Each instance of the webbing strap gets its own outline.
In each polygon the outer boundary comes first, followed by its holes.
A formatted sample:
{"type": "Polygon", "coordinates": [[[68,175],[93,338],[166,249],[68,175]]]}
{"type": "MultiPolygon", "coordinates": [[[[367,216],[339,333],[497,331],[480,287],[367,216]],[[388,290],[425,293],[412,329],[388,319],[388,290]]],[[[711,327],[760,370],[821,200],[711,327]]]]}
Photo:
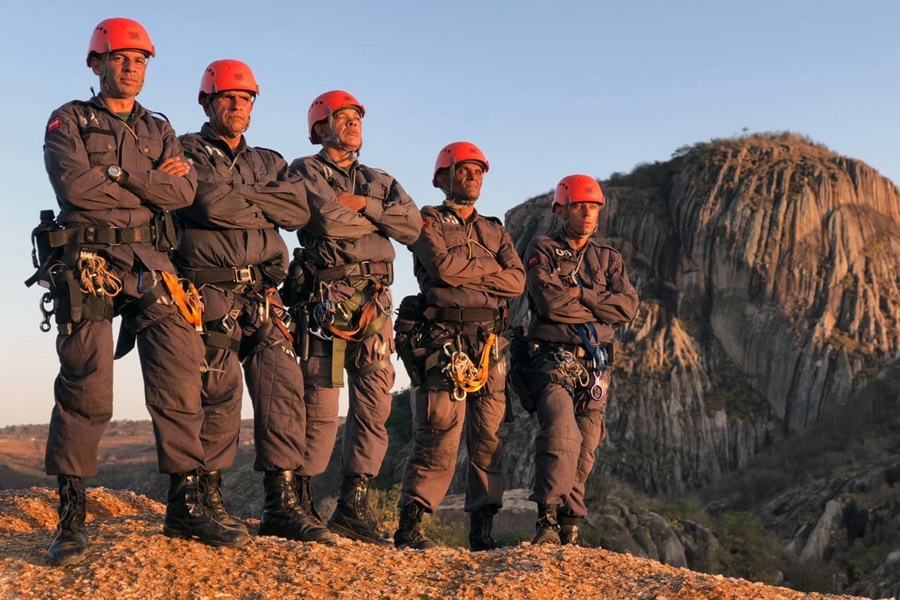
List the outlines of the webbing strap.
{"type": "MultiPolygon", "coordinates": [[[[139,298],[131,302],[122,308],[120,312],[124,317],[134,317],[154,304],[160,298],[166,294],[166,285],[161,279],[149,290],[139,298]]],[[[127,355],[134,347],[136,342],[136,335],[130,328],[127,323],[121,322],[114,357],[115,361],[127,355]]]]}
{"type": "Polygon", "coordinates": [[[342,388],[344,384],[343,377],[346,348],[346,340],[336,337],[332,341],[331,380],[331,388],[342,388]]]}
{"type": "Polygon", "coordinates": [[[268,318],[251,336],[245,338],[240,342],[239,351],[239,360],[242,362],[247,358],[256,352],[274,326],[272,318],[268,318]]]}
{"type": "Polygon", "coordinates": [[[357,342],[362,340],[378,331],[387,319],[387,314],[379,314],[382,308],[378,298],[385,293],[385,288],[380,283],[376,283],[374,292],[371,298],[361,309],[357,327],[350,329],[343,329],[330,322],[324,322],[323,327],[336,339],[357,342]]]}
{"type": "Polygon", "coordinates": [[[184,270],[184,276],[198,286],[221,283],[251,284],[259,282],[263,280],[263,275],[262,270],[257,266],[250,265],[243,267],[231,267],[200,269],[188,269],[184,270]]]}
{"type": "Polygon", "coordinates": [[[109,228],[89,226],[81,227],[65,228],[47,232],[50,246],[54,248],[72,244],[100,244],[111,245],[137,243],[150,244],[155,241],[155,236],[151,227],[147,226],[132,228],[109,228]]]}
{"type": "Polygon", "coordinates": [[[207,347],[223,349],[238,353],[239,353],[241,345],[240,341],[224,333],[212,331],[204,331],[201,335],[203,336],[204,342],[207,347]]]}

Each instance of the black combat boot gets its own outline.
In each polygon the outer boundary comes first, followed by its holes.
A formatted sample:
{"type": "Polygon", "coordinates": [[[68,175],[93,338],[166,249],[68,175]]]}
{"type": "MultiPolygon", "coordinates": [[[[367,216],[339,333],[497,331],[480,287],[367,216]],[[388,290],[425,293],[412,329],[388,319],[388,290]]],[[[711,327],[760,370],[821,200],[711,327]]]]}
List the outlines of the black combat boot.
{"type": "Polygon", "coordinates": [[[299,475],[295,472],[294,485],[298,498],[298,503],[301,510],[308,516],[320,525],[324,527],[325,523],[316,510],[314,501],[312,498],[310,484],[311,480],[311,476],[303,476],[299,475]]]}
{"type": "Polygon", "coordinates": [[[242,532],[249,537],[249,533],[246,526],[241,520],[234,517],[228,512],[224,504],[222,493],[222,487],[223,483],[220,471],[210,471],[202,474],[199,482],[204,504],[211,510],[217,521],[228,527],[234,528],[242,532]]]}
{"type": "Polygon", "coordinates": [[[564,545],[582,546],[582,538],[579,531],[579,526],[581,518],[569,516],[564,516],[560,515],[558,520],[560,525],[559,533],[560,543],[564,545]]]}
{"type": "Polygon", "coordinates": [[[374,519],[369,512],[367,496],[372,477],[364,476],[344,476],[341,483],[340,492],[337,504],[327,523],[328,529],[340,536],[355,540],[381,545],[390,545],[389,541],[385,540],[378,531],[374,519]]]}
{"type": "Polygon", "coordinates": [[[266,471],[264,478],[265,500],[264,507],[260,522],[259,536],[272,536],[304,542],[322,542],[331,540],[333,536],[330,532],[301,510],[298,501],[294,472],[286,470],[266,471]]]}
{"type": "Polygon", "coordinates": [[[82,478],[68,475],[58,475],[59,495],[60,504],[58,509],[59,519],[57,527],[57,533],[49,548],[49,563],[54,566],[65,566],[77,564],[83,560],[87,542],[85,531],[86,505],[86,497],[82,478]]]}
{"type": "Polygon", "coordinates": [[[498,507],[489,505],[477,511],[470,513],[470,518],[469,541],[471,551],[481,551],[497,549],[503,547],[502,543],[492,537],[491,533],[492,529],[492,518],[498,511],[498,507]]]}
{"type": "Polygon", "coordinates": [[[536,532],[532,540],[533,545],[551,544],[560,545],[560,536],[559,534],[560,526],[557,519],[557,512],[558,506],[554,505],[550,505],[538,504],[538,519],[536,523],[536,532]]]}
{"type": "Polygon", "coordinates": [[[204,494],[201,490],[201,475],[198,471],[170,474],[170,486],[163,533],[169,537],[185,539],[195,539],[213,546],[238,547],[245,545],[249,540],[247,532],[228,526],[217,520],[215,513],[204,502],[204,494]]]}
{"type": "Polygon", "coordinates": [[[409,548],[419,550],[424,550],[437,547],[439,545],[426,537],[419,528],[424,512],[424,507],[420,504],[416,502],[412,502],[401,509],[398,529],[394,535],[394,545],[399,549],[404,549],[409,548]]]}

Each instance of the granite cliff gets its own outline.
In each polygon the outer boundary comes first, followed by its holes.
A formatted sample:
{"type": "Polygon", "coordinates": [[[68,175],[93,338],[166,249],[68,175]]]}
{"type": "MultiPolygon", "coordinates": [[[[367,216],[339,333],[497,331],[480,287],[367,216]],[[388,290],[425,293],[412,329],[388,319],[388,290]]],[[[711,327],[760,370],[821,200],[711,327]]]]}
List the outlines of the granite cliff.
{"type": "MultiPolygon", "coordinates": [[[[669,162],[639,165],[630,175],[615,174],[602,185],[608,199],[596,237],[621,251],[643,304],[634,322],[620,332],[608,420],[609,437],[600,452],[597,468],[651,495],[672,495],[701,487],[746,465],[760,451],[803,431],[842,404],[896,354],[900,343],[900,292],[897,274],[900,270],[900,190],[865,163],[837,155],[799,135],[784,133],[718,140],[679,149],[669,162]]],[[[546,194],[532,199],[506,213],[506,225],[522,253],[532,238],[555,227],[546,194]]],[[[527,487],[531,476],[528,452],[509,452],[511,486],[527,487]]],[[[522,418],[510,433],[510,445],[528,444],[534,424],[522,418]]],[[[527,303],[514,306],[514,322],[527,321],[527,303]]]]}

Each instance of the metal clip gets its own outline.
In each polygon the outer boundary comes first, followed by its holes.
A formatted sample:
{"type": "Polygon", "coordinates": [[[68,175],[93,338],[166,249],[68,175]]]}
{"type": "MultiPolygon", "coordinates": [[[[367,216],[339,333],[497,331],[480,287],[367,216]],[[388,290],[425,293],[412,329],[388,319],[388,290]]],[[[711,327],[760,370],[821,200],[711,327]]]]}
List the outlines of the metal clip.
{"type": "Polygon", "coordinates": [[[597,371],[594,375],[594,382],[590,390],[590,394],[592,399],[599,402],[605,397],[607,385],[604,385],[601,372],[597,371]]]}
{"type": "Polygon", "coordinates": [[[247,267],[239,268],[235,267],[233,268],[234,274],[234,279],[236,283],[253,283],[253,275],[252,266],[247,267]]]}
{"type": "Polygon", "coordinates": [[[48,292],[43,294],[39,305],[43,318],[39,326],[40,330],[45,333],[50,331],[51,327],[50,322],[50,317],[55,314],[55,308],[47,309],[46,306],[52,304],[53,300],[50,292],[48,292]]]}

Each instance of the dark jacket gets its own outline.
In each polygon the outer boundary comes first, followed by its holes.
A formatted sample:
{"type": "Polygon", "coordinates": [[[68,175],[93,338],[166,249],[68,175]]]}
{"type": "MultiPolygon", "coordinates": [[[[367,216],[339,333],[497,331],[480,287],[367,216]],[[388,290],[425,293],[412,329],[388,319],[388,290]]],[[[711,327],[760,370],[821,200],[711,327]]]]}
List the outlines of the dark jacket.
{"type": "MultiPolygon", "coordinates": [[[[183,155],[182,148],[170,124],[136,103],[128,124],[109,110],[98,95],[87,101],[74,101],[64,105],[52,113],[46,129],[44,148],[45,165],[60,207],[59,223],[68,226],[89,225],[112,228],[132,228],[148,225],[154,212],[180,209],[193,203],[197,180],[194,169],[185,177],[169,175],[155,170],[163,161],[171,157],[183,155]],[[127,173],[127,178],[121,185],[108,179],[105,172],[94,171],[91,167],[118,165],[127,173]]],[[[151,245],[124,244],[105,248],[104,253],[126,268],[132,264],[135,253],[149,269],[173,271],[166,254],[158,251],[151,245]]]]}
{"type": "Polygon", "coordinates": [[[593,324],[597,331],[599,343],[608,343],[614,336],[613,325],[628,323],[633,319],[639,304],[638,296],[627,276],[621,255],[613,248],[590,241],[579,251],[572,250],[562,233],[554,237],[538,236],[530,244],[525,254],[526,286],[533,314],[529,329],[529,337],[536,340],[580,345],[582,341],[575,328],[576,324],[593,324]],[[581,286],[581,299],[571,296],[566,289],[581,286]]]}
{"type": "Polygon", "coordinates": [[[205,123],[199,132],[180,137],[185,153],[192,161],[198,175],[198,188],[195,204],[177,212],[180,231],[177,258],[180,267],[196,269],[214,267],[239,267],[269,263],[284,271],[287,266],[287,248],[277,229],[297,230],[310,220],[303,184],[289,175],[287,163],[278,153],[267,149],[249,147],[243,137],[236,152],[232,152],[226,143],[205,123]]]}
{"type": "Polygon", "coordinates": [[[429,306],[446,307],[495,309],[506,305],[507,299],[519,296],[524,290],[525,272],[509,235],[498,218],[480,216],[475,210],[466,222],[453,210],[443,206],[425,206],[421,212],[423,223],[422,232],[412,248],[414,252],[414,271],[421,289],[429,306]]]}
{"type": "Polygon", "coordinates": [[[316,155],[296,159],[291,165],[291,173],[303,179],[312,217],[298,237],[305,250],[307,260],[312,260],[319,269],[328,268],[367,261],[392,264],[395,254],[390,238],[408,246],[417,240],[421,227],[421,217],[413,201],[396,180],[385,172],[367,167],[356,162],[347,170],[337,167],[324,150],[316,155]],[[336,201],[336,195],[345,192],[364,196],[367,200],[366,208],[361,212],[355,211],[336,201]]]}

